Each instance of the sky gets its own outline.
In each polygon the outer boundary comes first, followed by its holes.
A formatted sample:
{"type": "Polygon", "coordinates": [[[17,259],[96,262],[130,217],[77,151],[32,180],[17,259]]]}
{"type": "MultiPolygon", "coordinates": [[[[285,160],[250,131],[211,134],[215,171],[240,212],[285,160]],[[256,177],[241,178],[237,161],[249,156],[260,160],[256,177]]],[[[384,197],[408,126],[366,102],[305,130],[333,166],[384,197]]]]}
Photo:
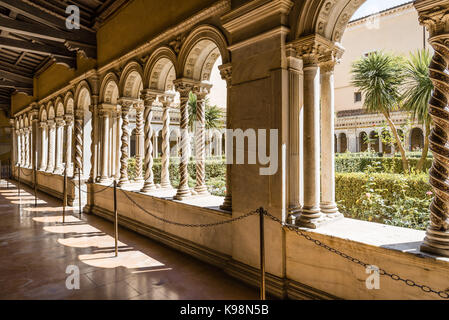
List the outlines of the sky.
{"type": "Polygon", "coordinates": [[[411,1],[409,0],[368,0],[356,11],[351,20],[355,20],[362,17],[381,11],[399,5],[409,2],[411,1]]]}

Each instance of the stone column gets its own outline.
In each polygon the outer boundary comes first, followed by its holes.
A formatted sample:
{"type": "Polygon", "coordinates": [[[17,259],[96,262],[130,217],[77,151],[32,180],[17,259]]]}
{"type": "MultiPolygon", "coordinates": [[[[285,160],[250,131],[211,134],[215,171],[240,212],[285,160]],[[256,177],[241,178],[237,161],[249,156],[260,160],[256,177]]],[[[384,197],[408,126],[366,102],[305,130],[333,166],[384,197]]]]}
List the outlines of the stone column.
{"type": "Polygon", "coordinates": [[[14,119],[10,119],[11,130],[12,136],[12,142],[11,151],[12,149],[11,158],[11,162],[14,166],[17,162],[17,136],[15,128],[15,121],[14,119]]]}
{"type": "Polygon", "coordinates": [[[299,218],[295,222],[301,226],[311,228],[316,228],[323,219],[320,207],[320,72],[318,64],[318,55],[315,51],[320,47],[316,39],[310,38],[307,42],[298,47],[299,54],[303,60],[303,86],[303,153],[304,191],[303,193],[304,201],[299,218]]]}
{"type": "Polygon", "coordinates": [[[27,164],[28,168],[32,169],[33,167],[33,127],[31,121],[31,116],[30,119],[30,125],[28,131],[28,162],[27,164]]]}
{"type": "Polygon", "coordinates": [[[136,178],[136,182],[144,182],[143,173],[143,164],[144,156],[143,151],[144,129],[144,106],[142,102],[137,102],[134,106],[136,113],[136,178]]]}
{"type": "Polygon", "coordinates": [[[15,166],[18,166],[20,164],[21,158],[21,152],[20,135],[20,129],[19,131],[18,129],[14,131],[16,135],[16,150],[17,156],[15,166]]]}
{"type": "MultiPolygon", "coordinates": [[[[31,128],[32,132],[31,143],[31,163],[30,168],[31,168],[37,171],[38,169],[38,139],[39,141],[38,131],[39,117],[38,119],[39,112],[36,108],[33,113],[32,120],[31,119],[32,124],[31,128]]],[[[34,180],[34,176],[33,178],[34,184],[38,182],[34,180]]]]}
{"type": "Polygon", "coordinates": [[[102,153],[102,158],[100,163],[101,173],[100,182],[102,183],[107,182],[109,178],[108,171],[109,159],[110,155],[109,144],[109,126],[110,112],[102,108],[99,112],[99,116],[102,120],[102,125],[103,123],[101,135],[102,139],[102,148],[101,146],[102,153]]]}
{"type": "Polygon", "coordinates": [[[177,192],[175,199],[182,200],[191,196],[191,192],[188,183],[189,177],[188,168],[188,164],[190,156],[191,150],[189,134],[188,127],[189,116],[188,111],[188,104],[189,94],[193,88],[193,84],[191,81],[184,79],[178,79],[174,81],[176,89],[180,94],[180,120],[181,142],[181,158],[179,171],[180,177],[180,183],[178,187],[177,192]]]}
{"type": "Polygon", "coordinates": [[[116,177],[117,167],[117,160],[116,162],[117,156],[117,111],[115,106],[112,112],[111,117],[112,117],[111,130],[112,131],[110,144],[111,148],[110,153],[111,160],[110,175],[113,179],[116,177]]]}
{"type": "Polygon", "coordinates": [[[57,174],[62,174],[63,172],[63,148],[64,130],[65,122],[62,117],[60,118],[56,118],[56,160],[54,173],[57,174]]]}
{"type": "Polygon", "coordinates": [[[18,153],[19,155],[18,160],[18,164],[20,164],[20,166],[23,166],[23,156],[24,158],[23,151],[23,129],[19,129],[18,131],[17,129],[18,143],[18,153]]]}
{"type": "Polygon", "coordinates": [[[81,174],[83,177],[83,130],[84,114],[83,110],[77,109],[75,112],[75,121],[74,130],[75,140],[74,138],[75,143],[74,147],[75,151],[74,156],[74,172],[73,177],[76,181],[77,175],[81,174]]]}
{"type": "Polygon", "coordinates": [[[55,133],[56,128],[56,124],[54,120],[49,120],[47,121],[48,125],[48,132],[49,130],[48,137],[48,160],[46,172],[53,173],[55,166],[55,145],[56,131],[55,133]]]}
{"type": "Polygon", "coordinates": [[[23,129],[23,151],[24,155],[23,160],[23,166],[24,168],[28,168],[29,164],[29,128],[27,127],[23,129]]]}
{"type": "Polygon", "coordinates": [[[72,150],[72,139],[73,121],[73,117],[72,115],[69,115],[65,116],[65,130],[66,148],[64,154],[64,160],[68,176],[72,176],[73,174],[72,150]]]}
{"type": "Polygon", "coordinates": [[[47,129],[48,127],[46,122],[42,122],[40,123],[41,131],[41,159],[40,166],[39,170],[44,171],[46,170],[47,166],[47,156],[48,152],[47,148],[48,144],[47,139],[47,129]]]}
{"type": "Polygon", "coordinates": [[[300,60],[295,57],[295,53],[288,49],[287,58],[288,64],[289,104],[289,138],[288,171],[288,213],[296,218],[301,209],[300,196],[301,175],[300,168],[300,151],[301,143],[300,139],[301,135],[300,118],[302,106],[300,102],[300,81],[302,65],[300,60]]]}
{"type": "Polygon", "coordinates": [[[171,184],[169,171],[170,155],[170,108],[174,98],[170,95],[165,95],[162,100],[163,106],[163,113],[162,144],[162,156],[161,179],[161,188],[171,189],[172,188],[171,184]]]}
{"type": "Polygon", "coordinates": [[[342,216],[339,212],[335,200],[335,169],[334,136],[334,125],[335,121],[334,116],[335,109],[334,92],[334,71],[335,61],[330,60],[320,64],[321,86],[321,201],[320,206],[321,210],[329,218],[341,217],[342,216]]]}
{"type": "Polygon", "coordinates": [[[449,152],[449,74],[449,3],[445,0],[438,1],[418,1],[414,3],[419,15],[420,22],[425,25],[430,35],[429,42],[434,50],[434,54],[429,69],[429,75],[435,87],[430,101],[429,109],[434,125],[429,137],[430,147],[434,158],[432,167],[429,172],[429,181],[433,189],[435,196],[430,207],[430,221],[421,250],[429,253],[449,257],[449,162],[447,156],[449,152]]]}
{"type": "Polygon", "coordinates": [[[155,189],[153,167],[153,159],[154,153],[152,139],[153,135],[153,131],[151,123],[153,116],[153,104],[156,99],[157,95],[149,90],[144,90],[142,93],[142,99],[144,102],[144,122],[145,120],[144,129],[144,146],[145,172],[144,185],[141,192],[148,192],[155,189]]]}
{"type": "Polygon", "coordinates": [[[131,107],[131,103],[127,102],[122,102],[121,105],[122,127],[121,146],[121,160],[120,175],[119,186],[121,187],[125,186],[129,183],[128,174],[128,170],[129,148],[129,127],[128,129],[129,123],[129,112],[131,107]]]}
{"type": "Polygon", "coordinates": [[[197,97],[196,116],[195,148],[196,156],[196,185],[194,189],[198,195],[208,195],[207,187],[205,183],[205,159],[206,161],[205,152],[205,117],[206,97],[210,91],[211,85],[205,85],[201,84],[195,92],[197,97]]]}
{"type": "MultiPolygon", "coordinates": [[[[226,81],[227,91],[226,121],[226,129],[230,129],[232,128],[231,124],[232,122],[230,102],[231,97],[232,83],[232,66],[229,62],[229,64],[219,66],[220,74],[222,78],[226,81]]],[[[226,194],[223,203],[220,207],[223,210],[232,211],[232,165],[227,163],[226,168],[226,194]]],[[[226,152],[226,157],[233,157],[233,150],[225,150],[230,152],[226,152]]],[[[228,137],[225,138],[228,139],[228,137]]]]}
{"type": "Polygon", "coordinates": [[[117,105],[117,109],[116,116],[117,117],[115,125],[116,142],[115,147],[116,151],[115,152],[115,169],[114,176],[116,180],[120,179],[121,154],[121,123],[122,125],[121,118],[121,107],[117,105]]]}

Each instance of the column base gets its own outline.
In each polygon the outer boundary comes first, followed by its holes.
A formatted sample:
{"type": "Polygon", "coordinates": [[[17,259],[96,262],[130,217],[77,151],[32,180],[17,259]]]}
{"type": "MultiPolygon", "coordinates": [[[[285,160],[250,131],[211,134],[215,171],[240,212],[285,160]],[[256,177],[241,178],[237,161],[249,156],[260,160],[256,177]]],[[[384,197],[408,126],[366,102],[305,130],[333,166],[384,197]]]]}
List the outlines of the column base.
{"type": "Polygon", "coordinates": [[[344,217],[342,213],[339,212],[336,203],[322,203],[320,204],[321,212],[326,215],[325,216],[326,219],[330,219],[334,220],[335,219],[339,219],[344,217]]]}
{"type": "Polygon", "coordinates": [[[152,183],[145,183],[143,187],[140,191],[141,192],[146,193],[154,190],[157,189],[155,184],[153,183],[155,182],[150,182],[152,183]]]}
{"type": "Polygon", "coordinates": [[[165,189],[169,190],[173,189],[172,185],[169,183],[161,183],[160,186],[161,189],[165,189]]]}
{"type": "Polygon", "coordinates": [[[174,197],[175,200],[184,200],[190,198],[192,195],[190,189],[186,186],[179,189],[178,189],[177,193],[174,197]]]}
{"type": "Polygon", "coordinates": [[[317,207],[303,207],[300,213],[295,222],[296,225],[299,226],[307,228],[315,229],[322,225],[325,221],[324,217],[319,208],[317,207]]]}
{"type": "Polygon", "coordinates": [[[99,178],[98,183],[108,183],[112,180],[108,177],[100,177],[100,180],[99,178]]]}
{"type": "Polygon", "coordinates": [[[429,253],[440,256],[449,257],[449,231],[442,231],[429,227],[426,232],[426,236],[423,243],[420,248],[421,251],[429,253]]]}
{"type": "Polygon", "coordinates": [[[230,211],[232,211],[232,197],[227,195],[226,195],[223,203],[220,207],[221,210],[230,211]]]}
{"type": "Polygon", "coordinates": [[[210,195],[210,193],[208,191],[206,186],[204,185],[200,185],[202,186],[197,186],[194,188],[194,192],[195,191],[197,195],[210,195]]]}
{"type": "Polygon", "coordinates": [[[130,183],[128,179],[123,179],[119,181],[118,186],[119,187],[123,187],[127,185],[129,185],[129,183],[130,183]]]}
{"type": "Polygon", "coordinates": [[[58,167],[60,168],[56,168],[54,171],[54,174],[61,175],[59,174],[63,174],[64,170],[62,167],[58,167]]]}

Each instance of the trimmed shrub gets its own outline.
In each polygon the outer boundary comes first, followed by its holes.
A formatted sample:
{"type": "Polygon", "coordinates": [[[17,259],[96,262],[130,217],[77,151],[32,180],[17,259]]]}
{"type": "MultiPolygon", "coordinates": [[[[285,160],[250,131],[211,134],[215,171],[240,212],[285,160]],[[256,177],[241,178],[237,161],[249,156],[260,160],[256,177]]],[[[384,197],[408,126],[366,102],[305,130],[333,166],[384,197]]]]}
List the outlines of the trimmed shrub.
{"type": "MultiPolygon", "coordinates": [[[[336,172],[364,172],[368,166],[372,166],[376,163],[380,163],[380,165],[377,169],[377,172],[398,173],[403,173],[402,165],[402,161],[400,157],[383,157],[367,156],[363,157],[353,156],[348,156],[337,156],[335,159],[335,168],[336,172]]],[[[414,169],[419,161],[419,157],[408,158],[410,168],[414,169]]],[[[431,166],[432,164],[432,158],[427,158],[424,164],[424,168],[426,172],[431,166]]]]}
{"type": "Polygon", "coordinates": [[[356,219],[377,222],[397,226],[425,230],[429,220],[429,207],[432,195],[431,188],[428,182],[428,175],[424,174],[408,175],[366,172],[368,173],[336,173],[336,198],[340,211],[348,217],[356,219]]]}

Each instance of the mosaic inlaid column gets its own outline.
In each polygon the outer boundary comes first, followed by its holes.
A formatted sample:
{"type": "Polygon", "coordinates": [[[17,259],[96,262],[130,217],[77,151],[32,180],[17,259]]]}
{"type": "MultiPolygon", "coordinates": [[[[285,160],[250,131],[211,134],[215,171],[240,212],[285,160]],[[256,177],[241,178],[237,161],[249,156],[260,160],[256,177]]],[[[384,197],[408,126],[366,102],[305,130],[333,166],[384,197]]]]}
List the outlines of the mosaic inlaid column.
{"type": "Polygon", "coordinates": [[[45,171],[47,167],[47,148],[48,144],[47,139],[47,129],[48,127],[46,122],[42,122],[40,123],[41,133],[41,158],[39,171],[45,171]]]}
{"type": "Polygon", "coordinates": [[[68,176],[72,176],[73,175],[73,171],[72,150],[72,141],[73,137],[72,133],[73,129],[73,117],[72,115],[68,115],[66,116],[65,117],[65,130],[66,148],[64,151],[64,160],[68,176]]]}
{"type": "Polygon", "coordinates": [[[144,150],[145,170],[144,185],[141,192],[148,192],[155,189],[153,167],[153,153],[154,153],[152,140],[153,132],[151,123],[153,118],[153,104],[156,99],[156,95],[148,90],[144,90],[142,94],[142,99],[144,102],[144,150]]]}
{"type": "Polygon", "coordinates": [[[55,148],[56,128],[56,124],[54,120],[49,120],[47,121],[48,125],[48,160],[46,172],[53,173],[55,166],[55,148]]]}
{"type": "MultiPolygon", "coordinates": [[[[136,179],[135,177],[136,182],[144,182],[143,171],[143,167],[144,155],[143,151],[144,131],[144,107],[143,103],[139,102],[134,105],[136,112],[136,179]]],[[[145,123],[146,125],[146,120],[145,123]]]]}
{"type": "Polygon", "coordinates": [[[334,116],[335,111],[334,88],[334,67],[337,61],[331,60],[320,64],[321,84],[321,202],[320,204],[321,210],[329,218],[343,217],[338,211],[335,199],[335,145],[334,147],[335,137],[334,125],[335,121],[334,116]]]}
{"type": "Polygon", "coordinates": [[[76,179],[79,174],[83,177],[83,130],[84,114],[83,110],[76,109],[75,113],[74,136],[74,151],[75,149],[74,156],[74,171],[73,178],[76,179]]]}
{"type": "Polygon", "coordinates": [[[56,118],[56,160],[54,173],[57,174],[62,174],[64,169],[63,166],[63,148],[64,130],[65,122],[63,118],[56,118]]]}
{"type": "Polygon", "coordinates": [[[162,156],[161,179],[161,188],[172,188],[170,180],[169,168],[170,160],[170,108],[173,101],[173,97],[169,95],[165,95],[162,100],[163,108],[163,115],[162,120],[163,124],[162,133],[162,156]]]}
{"type": "Polygon", "coordinates": [[[195,147],[196,155],[196,185],[194,189],[198,195],[205,195],[209,194],[207,188],[205,181],[205,162],[206,158],[205,153],[205,118],[206,96],[209,94],[211,86],[202,84],[194,93],[197,95],[196,117],[195,147]]]}
{"type": "Polygon", "coordinates": [[[430,35],[429,42],[434,50],[434,54],[429,67],[431,81],[434,85],[434,90],[429,103],[429,111],[434,125],[429,137],[430,146],[433,156],[433,163],[429,173],[429,180],[435,195],[430,207],[430,221],[421,250],[429,253],[449,257],[449,134],[449,13],[449,3],[445,1],[420,1],[414,3],[419,15],[420,22],[425,25],[430,35]]]}
{"type": "Polygon", "coordinates": [[[181,142],[181,158],[179,170],[180,178],[180,183],[178,187],[177,192],[175,199],[182,200],[191,196],[191,191],[188,184],[189,177],[188,168],[188,164],[190,156],[191,150],[190,140],[188,128],[189,117],[188,108],[189,93],[190,93],[193,87],[192,83],[190,81],[183,79],[179,79],[174,81],[175,88],[180,94],[180,120],[181,142]]]}
{"type": "Polygon", "coordinates": [[[128,172],[129,147],[129,142],[130,138],[129,131],[129,114],[131,107],[131,103],[127,102],[122,102],[121,105],[122,129],[121,144],[121,160],[120,175],[119,186],[121,187],[125,186],[129,183],[128,172]]]}

